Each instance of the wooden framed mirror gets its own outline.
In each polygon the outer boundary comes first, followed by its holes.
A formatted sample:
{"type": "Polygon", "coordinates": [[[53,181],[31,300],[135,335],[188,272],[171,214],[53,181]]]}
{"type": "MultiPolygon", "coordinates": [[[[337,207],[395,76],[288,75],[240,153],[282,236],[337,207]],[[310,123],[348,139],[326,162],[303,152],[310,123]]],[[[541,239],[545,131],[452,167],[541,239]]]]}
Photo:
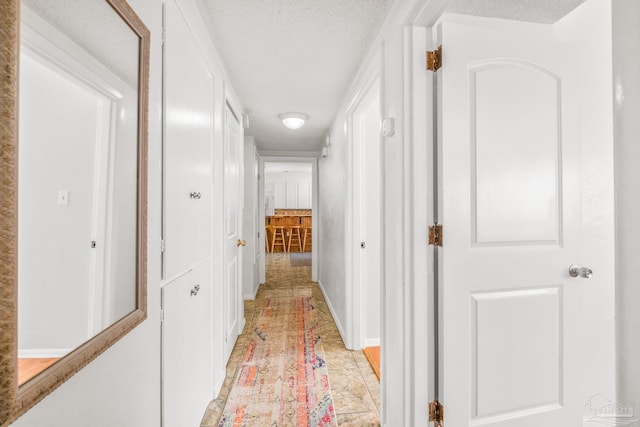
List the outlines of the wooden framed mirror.
{"type": "Polygon", "coordinates": [[[0,426],[8,425],[146,319],[147,151],[149,51],[150,32],[125,0],[0,0],[0,426]],[[34,371],[28,374],[23,365],[34,371]]]}

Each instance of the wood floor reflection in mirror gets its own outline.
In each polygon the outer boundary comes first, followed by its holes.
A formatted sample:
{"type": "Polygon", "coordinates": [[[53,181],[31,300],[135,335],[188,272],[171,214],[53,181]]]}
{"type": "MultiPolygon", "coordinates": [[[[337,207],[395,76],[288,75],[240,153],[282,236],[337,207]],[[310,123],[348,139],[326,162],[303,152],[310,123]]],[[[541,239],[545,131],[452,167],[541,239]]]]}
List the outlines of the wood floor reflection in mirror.
{"type": "Polygon", "coordinates": [[[59,360],[61,358],[18,358],[18,384],[22,384],[28,381],[40,373],[59,360]]]}

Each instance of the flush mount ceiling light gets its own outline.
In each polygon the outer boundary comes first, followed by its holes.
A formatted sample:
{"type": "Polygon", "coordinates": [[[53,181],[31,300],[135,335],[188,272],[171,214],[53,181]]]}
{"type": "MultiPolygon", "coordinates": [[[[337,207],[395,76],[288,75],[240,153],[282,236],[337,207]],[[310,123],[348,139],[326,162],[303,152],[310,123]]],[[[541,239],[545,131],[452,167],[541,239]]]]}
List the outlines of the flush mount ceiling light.
{"type": "Polygon", "coordinates": [[[279,115],[279,117],[282,121],[284,126],[290,129],[298,129],[302,127],[305,123],[308,118],[307,114],[291,112],[289,113],[284,113],[279,115]]]}

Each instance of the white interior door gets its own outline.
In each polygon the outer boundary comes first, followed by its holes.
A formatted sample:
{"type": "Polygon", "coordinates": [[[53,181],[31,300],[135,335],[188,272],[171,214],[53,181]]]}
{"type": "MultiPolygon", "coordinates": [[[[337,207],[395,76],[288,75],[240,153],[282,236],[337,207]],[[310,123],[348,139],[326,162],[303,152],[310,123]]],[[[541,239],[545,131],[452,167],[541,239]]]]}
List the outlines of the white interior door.
{"type": "MultiPolygon", "coordinates": [[[[607,285],[608,279],[599,275],[598,254],[605,263],[608,244],[592,246],[597,254],[587,254],[583,248],[584,232],[582,159],[589,154],[581,132],[582,98],[576,49],[558,38],[555,26],[446,15],[439,25],[438,36],[443,47],[443,67],[437,72],[439,91],[439,194],[438,219],[444,226],[444,244],[439,252],[440,374],[439,399],[446,407],[445,426],[541,427],[581,426],[585,401],[589,394],[582,382],[593,372],[609,369],[605,364],[614,348],[586,348],[584,328],[591,314],[582,307],[598,306],[588,288],[607,285]],[[569,265],[582,264],[588,255],[596,276],[590,280],[570,277],[569,265]],[[600,365],[588,365],[585,353],[597,351],[600,365]]],[[[610,164],[601,164],[595,174],[602,178],[611,172],[610,164]]],[[[604,304],[598,310],[608,310],[612,307],[604,304]]]]}
{"type": "Polygon", "coordinates": [[[224,158],[224,286],[223,292],[224,308],[224,360],[226,361],[230,355],[241,327],[242,309],[241,277],[242,267],[241,253],[242,247],[238,245],[238,241],[242,239],[242,207],[244,198],[243,179],[243,143],[240,132],[240,124],[231,109],[227,105],[225,117],[224,158]]]}

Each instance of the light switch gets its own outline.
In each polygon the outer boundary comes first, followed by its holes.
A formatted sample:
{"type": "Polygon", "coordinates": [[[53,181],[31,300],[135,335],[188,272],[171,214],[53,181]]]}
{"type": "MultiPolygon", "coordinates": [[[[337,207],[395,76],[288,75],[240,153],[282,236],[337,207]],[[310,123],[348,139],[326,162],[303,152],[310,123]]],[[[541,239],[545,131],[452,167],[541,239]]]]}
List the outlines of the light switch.
{"type": "Polygon", "coordinates": [[[382,121],[382,133],[383,137],[392,137],[395,133],[395,118],[391,117],[390,117],[382,121]]]}
{"type": "Polygon", "coordinates": [[[58,205],[63,205],[65,206],[69,204],[69,191],[67,190],[59,190],[58,193],[58,205]]]}

